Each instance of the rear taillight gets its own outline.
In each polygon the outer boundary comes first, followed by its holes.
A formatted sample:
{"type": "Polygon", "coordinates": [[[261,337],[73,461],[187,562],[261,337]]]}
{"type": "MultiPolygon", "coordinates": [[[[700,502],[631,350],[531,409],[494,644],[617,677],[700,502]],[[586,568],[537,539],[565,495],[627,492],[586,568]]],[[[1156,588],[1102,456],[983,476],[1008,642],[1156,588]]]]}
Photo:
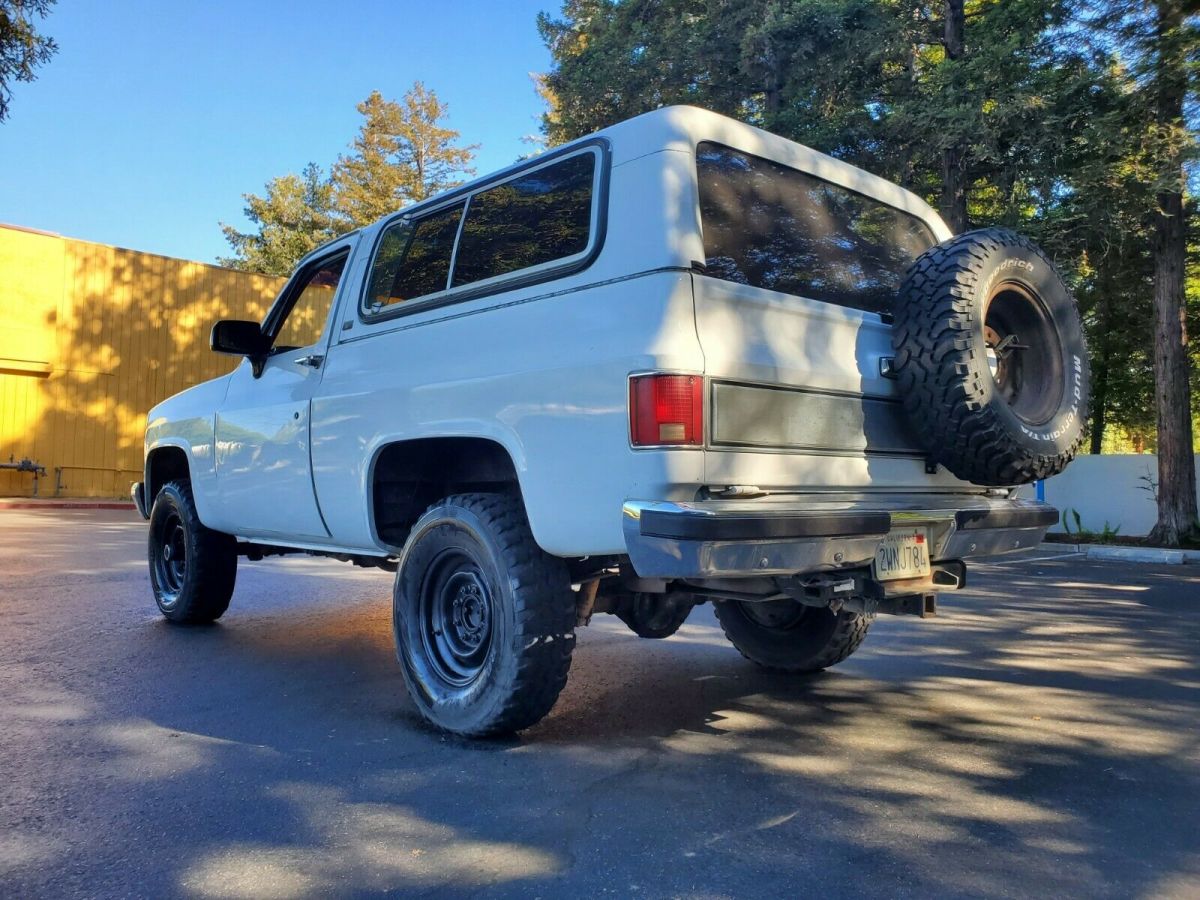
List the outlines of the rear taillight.
{"type": "Polygon", "coordinates": [[[634,446],[695,446],[703,444],[703,377],[694,375],[677,375],[654,374],[633,376],[630,380],[630,407],[631,441],[634,446]]]}

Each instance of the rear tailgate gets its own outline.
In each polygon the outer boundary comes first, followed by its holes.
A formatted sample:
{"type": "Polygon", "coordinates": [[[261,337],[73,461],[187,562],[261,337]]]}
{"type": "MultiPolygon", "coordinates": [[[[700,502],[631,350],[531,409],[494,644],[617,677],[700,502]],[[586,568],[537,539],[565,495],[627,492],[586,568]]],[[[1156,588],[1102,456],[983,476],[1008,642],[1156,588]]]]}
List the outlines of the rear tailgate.
{"type": "Polygon", "coordinates": [[[880,487],[907,491],[962,487],[962,483],[947,473],[927,474],[920,445],[905,417],[894,382],[882,375],[881,364],[891,357],[890,328],[875,315],[696,274],[693,279],[697,328],[710,385],[709,439],[704,476],[709,484],[752,485],[771,490],[880,487]]]}
{"type": "Polygon", "coordinates": [[[892,381],[881,367],[891,358],[890,327],[886,320],[906,269],[947,230],[928,207],[896,186],[828,159],[820,163],[823,176],[720,144],[701,141],[695,154],[705,260],[702,271],[692,276],[697,328],[709,384],[709,425],[705,475],[709,485],[751,485],[770,490],[875,489],[913,491],[963,488],[963,484],[944,472],[927,474],[921,443],[909,425],[892,381]]]}

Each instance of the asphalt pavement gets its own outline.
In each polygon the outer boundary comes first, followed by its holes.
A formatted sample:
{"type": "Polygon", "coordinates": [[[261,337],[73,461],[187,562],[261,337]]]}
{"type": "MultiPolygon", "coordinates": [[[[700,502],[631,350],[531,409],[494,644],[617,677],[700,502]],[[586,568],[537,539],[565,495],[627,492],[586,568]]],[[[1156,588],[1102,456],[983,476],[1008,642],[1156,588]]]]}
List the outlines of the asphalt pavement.
{"type": "Polygon", "coordinates": [[[231,609],[216,627],[169,627],[155,611],[146,575],[144,523],[130,512],[0,510],[0,897],[281,897],[358,895],[645,897],[1198,897],[1200,888],[1200,567],[1136,567],[1035,553],[973,567],[968,589],[943,599],[938,619],[879,618],[859,653],[829,673],[795,679],[760,673],[725,643],[707,606],[667,642],[642,641],[603,615],[582,631],[569,683],[551,716],[515,740],[467,743],[423,726],[405,693],[390,641],[390,575],[308,557],[242,564],[231,609]]]}

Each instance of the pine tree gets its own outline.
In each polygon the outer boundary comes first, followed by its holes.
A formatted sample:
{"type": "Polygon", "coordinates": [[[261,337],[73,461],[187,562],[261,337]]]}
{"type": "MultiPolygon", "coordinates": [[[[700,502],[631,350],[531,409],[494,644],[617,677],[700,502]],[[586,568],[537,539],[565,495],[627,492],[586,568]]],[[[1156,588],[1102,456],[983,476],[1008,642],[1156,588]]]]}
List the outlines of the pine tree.
{"type": "Polygon", "coordinates": [[[58,49],[55,40],[37,31],[33,19],[47,17],[55,0],[0,0],[0,123],[7,117],[12,96],[12,83],[34,81],[36,67],[46,64],[58,49]]]}
{"type": "Polygon", "coordinates": [[[219,259],[219,264],[238,269],[274,275],[288,275],[298,261],[310,251],[350,228],[336,215],[333,186],[317,165],[309,163],[300,175],[290,174],[272,179],[267,185],[265,195],[245,194],[245,216],[257,227],[255,232],[240,232],[232,226],[222,223],[221,228],[234,253],[232,257],[219,259]]]}
{"type": "Polygon", "coordinates": [[[459,133],[442,125],[447,113],[447,106],[419,81],[398,101],[387,100],[376,90],[357,107],[364,120],[349,154],[341,156],[332,169],[338,210],[353,226],[364,226],[395,210],[460,184],[463,177],[474,173],[470,165],[476,146],[458,147],[459,133]]]}

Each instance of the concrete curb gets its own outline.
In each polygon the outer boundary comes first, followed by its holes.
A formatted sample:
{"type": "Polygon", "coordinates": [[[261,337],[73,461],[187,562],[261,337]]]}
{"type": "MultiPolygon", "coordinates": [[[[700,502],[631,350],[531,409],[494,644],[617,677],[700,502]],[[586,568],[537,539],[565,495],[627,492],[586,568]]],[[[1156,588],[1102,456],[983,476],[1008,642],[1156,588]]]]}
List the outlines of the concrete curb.
{"type": "Polygon", "coordinates": [[[1090,560],[1113,561],[1170,565],[1182,565],[1187,561],[1184,551],[1167,549],[1127,547],[1102,545],[1091,545],[1086,547],[1086,558],[1090,560]]]}
{"type": "Polygon", "coordinates": [[[1171,549],[1167,548],[1133,547],[1114,545],[1077,544],[1057,543],[1044,543],[1038,546],[1040,550],[1082,554],[1089,560],[1168,565],[1200,564],[1200,551],[1171,549]]]}
{"type": "Polygon", "coordinates": [[[0,510],[77,509],[126,510],[136,510],[135,505],[130,501],[81,500],[53,499],[44,500],[28,499],[0,499],[0,510]]]}

